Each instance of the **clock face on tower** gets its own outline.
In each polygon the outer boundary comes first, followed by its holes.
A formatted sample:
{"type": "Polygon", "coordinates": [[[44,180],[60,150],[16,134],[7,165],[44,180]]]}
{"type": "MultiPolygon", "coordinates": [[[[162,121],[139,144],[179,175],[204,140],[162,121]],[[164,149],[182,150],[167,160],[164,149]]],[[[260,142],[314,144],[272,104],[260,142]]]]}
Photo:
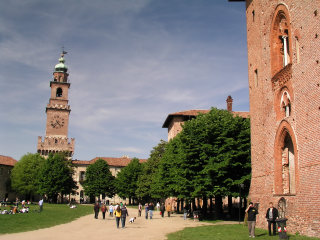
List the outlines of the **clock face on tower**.
{"type": "Polygon", "coordinates": [[[53,119],[51,121],[51,123],[50,121],[52,127],[57,129],[63,127],[64,125],[64,119],[58,115],[54,115],[53,119]]]}

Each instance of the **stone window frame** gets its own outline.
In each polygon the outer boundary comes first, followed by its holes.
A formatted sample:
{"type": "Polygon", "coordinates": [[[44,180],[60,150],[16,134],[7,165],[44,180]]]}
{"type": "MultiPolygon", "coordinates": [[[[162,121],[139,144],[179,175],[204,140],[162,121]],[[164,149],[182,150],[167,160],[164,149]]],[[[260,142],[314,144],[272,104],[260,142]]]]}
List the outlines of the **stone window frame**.
{"type": "Polygon", "coordinates": [[[298,191],[299,193],[299,185],[298,162],[298,155],[299,153],[297,147],[297,143],[293,128],[291,126],[289,122],[285,120],[282,120],[278,128],[278,130],[276,134],[274,148],[274,194],[275,196],[290,195],[295,195],[298,191]],[[295,179],[295,191],[293,192],[288,193],[284,193],[283,181],[282,172],[282,154],[285,143],[285,139],[287,135],[289,135],[291,139],[293,147],[294,153],[294,167],[295,179]]]}
{"type": "Polygon", "coordinates": [[[271,29],[270,39],[271,57],[271,70],[272,76],[276,75],[280,71],[288,65],[292,63],[293,56],[292,52],[292,43],[293,43],[290,17],[288,9],[284,4],[279,4],[274,11],[274,15],[272,20],[271,29]],[[283,63],[283,56],[281,52],[281,47],[283,50],[283,41],[286,41],[288,54],[288,59],[286,64],[283,63]],[[280,24],[284,19],[288,27],[280,34],[280,24]],[[281,34],[285,39],[280,39],[281,34]]]}

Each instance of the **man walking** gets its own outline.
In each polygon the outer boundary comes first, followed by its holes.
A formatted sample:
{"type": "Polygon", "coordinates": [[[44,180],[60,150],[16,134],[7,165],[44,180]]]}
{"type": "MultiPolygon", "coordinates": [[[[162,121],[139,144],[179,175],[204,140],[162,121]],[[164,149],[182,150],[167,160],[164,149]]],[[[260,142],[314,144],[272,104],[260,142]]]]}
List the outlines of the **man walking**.
{"type": "Polygon", "coordinates": [[[268,222],[268,226],[269,236],[271,236],[271,225],[273,225],[273,235],[276,235],[276,221],[275,221],[278,217],[278,211],[277,209],[273,207],[273,203],[271,201],[269,204],[269,207],[266,213],[266,217],[268,222]]]}
{"type": "Polygon", "coordinates": [[[98,202],[96,202],[94,206],[94,208],[95,216],[94,214],[95,219],[98,219],[98,216],[100,207],[98,202]]]}
{"type": "Polygon", "coordinates": [[[258,215],[258,210],[254,207],[253,202],[250,202],[248,208],[247,207],[246,212],[248,215],[248,223],[249,237],[255,238],[255,233],[256,217],[257,213],[258,215]]]}
{"type": "Polygon", "coordinates": [[[122,228],[125,228],[126,217],[129,216],[128,213],[126,206],[127,205],[123,205],[121,209],[121,218],[122,228]]]}
{"type": "Polygon", "coordinates": [[[39,212],[41,213],[43,209],[43,198],[41,198],[38,204],[39,204],[39,212]]]}

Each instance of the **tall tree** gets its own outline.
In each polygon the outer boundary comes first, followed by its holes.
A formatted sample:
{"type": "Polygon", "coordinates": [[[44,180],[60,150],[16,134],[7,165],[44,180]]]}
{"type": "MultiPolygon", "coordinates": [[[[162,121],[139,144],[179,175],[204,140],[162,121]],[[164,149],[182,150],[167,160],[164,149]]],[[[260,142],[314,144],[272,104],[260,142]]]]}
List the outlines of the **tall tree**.
{"type": "Polygon", "coordinates": [[[136,191],[138,187],[138,178],[141,173],[142,169],[142,165],[141,164],[137,158],[133,158],[130,163],[119,172],[116,179],[116,186],[118,195],[121,197],[129,198],[129,204],[131,204],[131,200],[137,198],[136,195],[136,191]]]}
{"type": "Polygon", "coordinates": [[[46,160],[38,154],[27,153],[23,156],[15,165],[11,173],[11,186],[17,193],[25,195],[25,200],[29,200],[37,193],[38,189],[39,170],[46,160]]]}
{"type": "Polygon", "coordinates": [[[73,175],[74,171],[72,164],[65,156],[65,154],[61,153],[57,153],[55,154],[50,154],[44,163],[40,170],[39,175],[39,188],[38,192],[43,195],[47,195],[49,199],[53,202],[57,202],[58,194],[63,199],[64,195],[72,193],[77,189],[76,183],[73,179],[73,175]]]}
{"type": "Polygon", "coordinates": [[[108,163],[102,159],[98,159],[97,161],[87,167],[85,174],[85,179],[83,183],[84,191],[86,195],[93,196],[100,198],[100,195],[106,194],[106,196],[111,197],[113,197],[115,193],[115,179],[110,170],[109,167],[108,163]]]}
{"type": "Polygon", "coordinates": [[[159,163],[165,151],[166,146],[167,142],[163,140],[161,140],[159,144],[153,148],[153,149],[150,154],[150,156],[146,162],[142,164],[142,171],[140,175],[138,177],[138,181],[136,193],[136,196],[141,199],[145,201],[149,201],[152,198],[158,198],[162,197],[158,195],[156,191],[151,191],[155,189],[151,187],[157,183],[154,180],[154,176],[159,166],[159,163]]]}

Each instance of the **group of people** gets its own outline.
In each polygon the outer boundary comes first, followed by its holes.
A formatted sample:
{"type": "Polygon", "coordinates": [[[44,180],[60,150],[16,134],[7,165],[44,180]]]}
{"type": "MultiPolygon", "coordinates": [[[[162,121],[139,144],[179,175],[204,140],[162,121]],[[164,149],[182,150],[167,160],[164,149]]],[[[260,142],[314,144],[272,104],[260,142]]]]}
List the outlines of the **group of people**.
{"type": "MultiPolygon", "coordinates": [[[[245,212],[247,213],[248,217],[248,223],[249,237],[255,238],[255,235],[256,215],[258,214],[258,210],[257,207],[254,206],[253,202],[250,202],[248,207],[245,212]]],[[[267,210],[266,214],[266,218],[268,222],[268,227],[269,235],[276,235],[276,219],[279,217],[277,209],[273,207],[273,203],[271,202],[269,203],[269,207],[267,210]],[[271,225],[272,227],[272,233],[271,230],[271,225]]]]}
{"type": "MultiPolygon", "coordinates": [[[[160,209],[160,214],[162,217],[163,218],[166,210],[169,218],[172,211],[172,209],[170,203],[169,203],[166,208],[163,202],[160,206],[160,204],[161,203],[157,202],[156,207],[158,212],[160,209]]],[[[151,203],[145,203],[144,207],[145,213],[145,219],[152,219],[153,217],[154,205],[151,201],[151,203]]],[[[141,217],[142,209],[143,208],[141,203],[139,203],[138,208],[138,217],[141,217]]]]}
{"type": "MultiPolygon", "coordinates": [[[[121,227],[124,228],[125,228],[126,220],[127,216],[129,216],[128,211],[126,206],[127,205],[122,203],[114,205],[112,204],[109,205],[109,209],[108,208],[105,204],[101,204],[98,202],[96,202],[94,206],[94,208],[95,216],[94,214],[95,219],[98,219],[98,215],[100,210],[101,210],[103,219],[105,219],[105,213],[109,211],[110,217],[111,217],[115,216],[116,224],[117,228],[119,228],[120,222],[121,219],[121,227]]],[[[133,222],[135,218],[133,218],[129,220],[129,222],[133,222]]]]}

